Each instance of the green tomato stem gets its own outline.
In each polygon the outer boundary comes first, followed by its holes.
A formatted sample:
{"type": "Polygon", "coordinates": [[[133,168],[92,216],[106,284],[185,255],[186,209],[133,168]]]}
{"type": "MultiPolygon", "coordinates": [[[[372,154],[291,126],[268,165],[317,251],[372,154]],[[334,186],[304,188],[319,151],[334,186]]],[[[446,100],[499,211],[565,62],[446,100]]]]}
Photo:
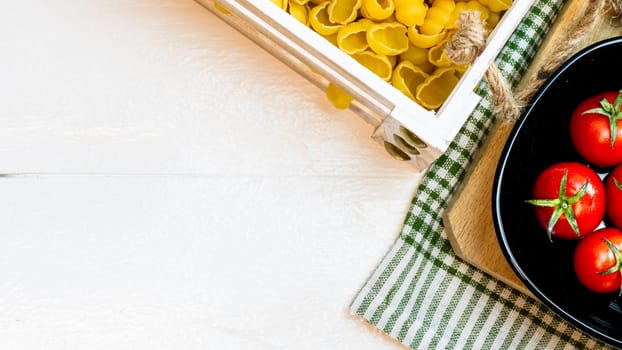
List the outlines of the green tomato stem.
{"type": "MultiPolygon", "coordinates": [[[[603,237],[602,239],[608,246],[612,252],[614,256],[615,262],[614,266],[602,272],[599,272],[599,274],[603,275],[615,273],[617,272],[621,274],[622,278],[622,254],[618,248],[611,242],[607,238],[603,237]]],[[[621,285],[618,294],[619,297],[622,296],[622,283],[621,285]]]]}
{"type": "Polygon", "coordinates": [[[603,115],[607,117],[609,121],[610,135],[610,147],[613,148],[615,142],[617,131],[617,121],[622,119],[622,111],[619,109],[622,105],[622,90],[620,90],[612,105],[605,97],[600,102],[601,107],[596,108],[585,111],[580,114],[592,113],[599,114],[603,115]]]}
{"type": "Polygon", "coordinates": [[[553,207],[554,209],[553,213],[550,218],[547,227],[547,234],[550,241],[552,242],[552,231],[561,216],[564,215],[572,229],[578,237],[581,236],[572,205],[578,202],[586,193],[589,180],[585,183],[577,193],[571,196],[566,196],[568,170],[566,169],[560,183],[558,198],[548,199],[536,199],[526,200],[527,203],[537,206],[544,207],[553,207]]]}

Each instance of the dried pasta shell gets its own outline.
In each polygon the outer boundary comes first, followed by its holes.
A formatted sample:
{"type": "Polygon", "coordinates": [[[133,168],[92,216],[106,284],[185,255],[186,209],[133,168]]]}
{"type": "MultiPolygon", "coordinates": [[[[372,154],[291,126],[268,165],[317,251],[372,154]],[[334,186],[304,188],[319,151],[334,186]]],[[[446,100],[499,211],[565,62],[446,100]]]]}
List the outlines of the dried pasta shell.
{"type": "Polygon", "coordinates": [[[476,11],[480,12],[480,20],[485,21],[488,19],[490,11],[486,6],[482,5],[479,1],[473,0],[466,2],[457,2],[453,11],[448,21],[444,27],[448,29],[453,29],[457,28],[457,21],[461,13],[465,11],[476,11]]]}
{"type": "Polygon", "coordinates": [[[337,33],[342,26],[341,24],[334,23],[330,21],[327,9],[330,1],[325,1],[320,4],[312,8],[309,13],[309,23],[314,30],[318,33],[322,35],[327,36],[337,33]]]}
{"type": "Polygon", "coordinates": [[[371,49],[378,54],[391,56],[400,54],[408,49],[409,40],[407,34],[407,28],[399,22],[385,22],[383,23],[379,23],[369,28],[367,32],[367,42],[371,49]]]}
{"type": "Polygon", "coordinates": [[[455,68],[451,67],[447,67],[445,68],[439,68],[422,83],[417,87],[415,97],[423,107],[433,110],[438,109],[452,92],[459,80],[456,74],[455,68]]]}
{"type": "Polygon", "coordinates": [[[332,23],[345,24],[352,22],[356,19],[362,0],[331,0],[328,6],[327,11],[329,15],[329,19],[332,23]]]}
{"type": "Polygon", "coordinates": [[[374,20],[380,21],[389,18],[393,13],[395,9],[394,0],[362,0],[361,13],[364,17],[374,20]]]}
{"type": "Polygon", "coordinates": [[[415,95],[416,93],[416,88],[428,78],[428,74],[412,63],[408,61],[401,61],[396,67],[392,76],[392,85],[411,99],[416,101],[415,95]]]}
{"type": "Polygon", "coordinates": [[[367,42],[367,29],[370,23],[359,20],[359,21],[350,23],[341,28],[338,32],[337,37],[337,44],[340,49],[349,54],[353,54],[358,52],[365,51],[369,46],[367,42]]]}
{"type": "Polygon", "coordinates": [[[333,33],[335,34],[327,35],[322,36],[328,41],[335,46],[338,46],[337,37],[338,39],[338,33],[333,33]]]}
{"type": "Polygon", "coordinates": [[[445,53],[445,51],[447,40],[444,40],[439,43],[428,50],[428,61],[432,64],[437,67],[446,67],[451,66],[455,64],[445,53]]]}
{"type": "Polygon", "coordinates": [[[395,6],[395,13],[396,20],[400,22],[409,27],[415,25],[422,25],[424,21],[428,8],[427,4],[422,0],[394,0],[395,6]]]}
{"type": "Polygon", "coordinates": [[[348,94],[332,83],[329,83],[327,87],[326,94],[327,98],[335,107],[340,109],[344,109],[348,108],[353,98],[348,94]]]}
{"type": "Polygon", "coordinates": [[[391,78],[392,72],[392,66],[390,60],[384,55],[380,55],[368,50],[361,52],[351,55],[351,56],[362,65],[369,69],[375,74],[384,80],[388,82],[391,78]]]}
{"type": "Polygon", "coordinates": [[[400,61],[408,61],[412,63],[423,71],[429,74],[437,68],[428,61],[428,49],[422,48],[417,47],[410,43],[408,50],[403,53],[399,55],[400,61]]]}
{"type": "Polygon", "coordinates": [[[391,67],[394,69],[398,61],[398,56],[387,56],[387,58],[391,64],[391,67]]]}
{"type": "Polygon", "coordinates": [[[486,25],[487,29],[492,30],[497,25],[500,20],[501,16],[501,13],[497,12],[490,12],[486,22],[486,25]]]}
{"type": "Polygon", "coordinates": [[[416,26],[411,26],[408,30],[408,38],[411,43],[415,46],[421,48],[429,48],[439,43],[445,36],[446,32],[442,31],[439,33],[431,35],[423,34],[418,31],[416,26]]]}
{"type": "Polygon", "coordinates": [[[454,67],[456,71],[456,76],[459,78],[461,78],[466,72],[470,66],[470,64],[461,64],[463,65],[458,65],[454,66],[454,67]]]}
{"type": "Polygon", "coordinates": [[[455,7],[455,3],[454,0],[435,0],[432,5],[428,10],[423,24],[419,28],[420,32],[427,35],[432,35],[440,33],[444,28],[450,17],[455,7]]]}
{"type": "Polygon", "coordinates": [[[284,10],[287,10],[288,4],[288,0],[271,0],[273,3],[279,7],[284,10]]]}
{"type": "Polygon", "coordinates": [[[491,11],[495,12],[499,12],[504,11],[510,8],[512,4],[512,0],[479,0],[482,4],[486,5],[491,11]]]}
{"type": "Polygon", "coordinates": [[[410,43],[408,49],[404,52],[400,54],[400,60],[405,60],[409,61],[415,65],[420,66],[428,62],[428,53],[429,49],[417,47],[410,43]]]}
{"type": "Polygon", "coordinates": [[[291,3],[294,3],[300,5],[305,5],[310,2],[308,1],[310,0],[289,0],[290,4],[291,7],[291,3]]]}
{"type": "Polygon", "coordinates": [[[289,3],[289,13],[300,22],[306,25],[308,24],[308,11],[306,5],[301,5],[293,1],[289,3]]]}

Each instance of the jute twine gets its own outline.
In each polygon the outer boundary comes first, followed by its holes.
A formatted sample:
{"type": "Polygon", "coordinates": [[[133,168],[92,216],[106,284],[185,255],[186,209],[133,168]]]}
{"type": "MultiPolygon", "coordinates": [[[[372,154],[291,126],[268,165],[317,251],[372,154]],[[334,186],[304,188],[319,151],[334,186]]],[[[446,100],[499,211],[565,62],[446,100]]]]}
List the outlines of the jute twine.
{"type": "MultiPolygon", "coordinates": [[[[506,120],[513,121],[519,117],[525,107],[538,90],[557,68],[561,66],[573,53],[576,46],[594,27],[599,16],[606,12],[610,13],[615,18],[620,17],[622,13],[622,0],[591,0],[583,14],[566,33],[564,37],[556,41],[552,50],[552,56],[547,59],[538,70],[536,74],[530,76],[522,89],[514,92],[511,85],[503,76],[496,65],[492,63],[485,73],[484,78],[488,83],[492,104],[496,115],[506,120]]],[[[485,48],[488,33],[485,27],[485,23],[480,19],[479,12],[473,11],[465,11],[460,16],[457,23],[457,30],[446,46],[445,51],[446,55],[457,64],[471,64],[485,48]]]]}

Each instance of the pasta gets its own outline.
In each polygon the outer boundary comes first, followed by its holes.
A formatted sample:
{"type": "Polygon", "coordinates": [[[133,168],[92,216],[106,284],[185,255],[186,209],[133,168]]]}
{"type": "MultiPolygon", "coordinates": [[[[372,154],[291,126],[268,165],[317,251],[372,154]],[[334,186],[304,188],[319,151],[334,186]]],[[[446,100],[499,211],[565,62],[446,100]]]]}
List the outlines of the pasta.
{"type": "Polygon", "coordinates": [[[454,63],[445,53],[445,49],[448,37],[445,38],[445,39],[429,49],[428,52],[428,61],[433,65],[437,67],[446,67],[454,65],[454,63]]]}
{"type": "Polygon", "coordinates": [[[325,1],[312,8],[309,13],[309,23],[314,30],[320,34],[326,36],[331,35],[337,33],[342,26],[341,24],[332,23],[329,19],[329,15],[327,10],[330,3],[329,1],[325,1]]]}
{"type": "Polygon", "coordinates": [[[445,27],[449,29],[453,29],[457,28],[456,23],[461,13],[465,11],[480,11],[480,20],[486,21],[489,17],[490,11],[487,7],[483,5],[478,1],[474,0],[471,0],[467,2],[456,2],[455,7],[445,27]]]}
{"type": "Polygon", "coordinates": [[[497,25],[500,20],[501,16],[501,12],[490,12],[488,17],[486,23],[488,30],[492,30],[497,25]]]}
{"type": "Polygon", "coordinates": [[[358,14],[359,9],[361,6],[361,0],[331,0],[328,6],[327,10],[329,17],[330,22],[338,24],[346,24],[351,22],[355,20],[358,14]]]}
{"type": "Polygon", "coordinates": [[[370,19],[375,20],[381,21],[386,19],[392,15],[395,9],[393,0],[362,0],[361,14],[365,17],[370,19]]]}
{"type": "Polygon", "coordinates": [[[351,55],[356,60],[362,65],[366,67],[374,73],[385,81],[389,81],[391,78],[393,67],[388,57],[384,55],[380,55],[368,50],[351,55]]]}
{"type": "Polygon", "coordinates": [[[284,10],[287,10],[288,0],[271,0],[273,3],[279,7],[284,10]]]}
{"type": "Polygon", "coordinates": [[[428,6],[424,2],[424,0],[394,0],[395,4],[395,15],[397,20],[407,26],[420,25],[424,23],[425,16],[428,10],[428,6]]]}
{"type": "Polygon", "coordinates": [[[429,49],[421,48],[415,46],[410,43],[408,50],[401,54],[399,56],[400,61],[408,61],[418,67],[423,71],[427,73],[431,73],[436,67],[430,63],[428,59],[428,53],[429,49]]]}
{"type": "Polygon", "coordinates": [[[214,5],[215,8],[222,13],[226,15],[229,15],[230,13],[228,10],[221,5],[219,3],[215,2],[214,5]]]}
{"type": "MultiPolygon", "coordinates": [[[[512,0],[269,0],[277,6],[287,11],[301,23],[308,26],[383,80],[389,82],[399,91],[425,108],[431,110],[440,108],[469,66],[465,65],[456,65],[445,53],[446,44],[455,31],[458,18],[464,11],[478,11],[488,30],[494,29],[503,14],[512,4],[512,0]]],[[[353,98],[331,82],[327,88],[326,93],[329,101],[338,108],[348,108],[353,98]]]]}
{"type": "Polygon", "coordinates": [[[483,5],[487,6],[490,10],[494,12],[498,12],[507,10],[511,6],[512,2],[511,0],[479,0],[483,5]]]}
{"type": "Polygon", "coordinates": [[[455,5],[454,0],[435,0],[432,5],[427,12],[425,17],[424,22],[420,27],[420,33],[427,35],[434,35],[440,33],[445,28],[445,24],[448,22],[451,15],[454,9],[455,5]]]}
{"type": "Polygon", "coordinates": [[[329,83],[326,92],[327,97],[330,102],[337,108],[342,109],[347,109],[353,99],[350,95],[346,93],[337,86],[332,83],[329,83]]]}
{"type": "Polygon", "coordinates": [[[349,54],[353,54],[358,52],[365,51],[369,46],[367,42],[367,29],[374,23],[370,21],[362,18],[361,20],[350,23],[339,29],[337,36],[337,45],[340,49],[349,54]]]}
{"type": "Polygon", "coordinates": [[[396,67],[392,76],[392,82],[393,86],[410,98],[416,101],[416,88],[428,78],[428,74],[419,67],[408,61],[401,61],[396,67]]]}
{"type": "Polygon", "coordinates": [[[446,67],[444,68],[439,68],[422,83],[417,87],[415,97],[420,104],[425,107],[432,110],[439,108],[455,87],[459,80],[456,69],[452,67],[446,67]]]}
{"type": "Polygon", "coordinates": [[[298,3],[292,1],[292,2],[289,3],[289,13],[295,18],[302,23],[306,25],[307,25],[308,20],[307,7],[298,3]]]}
{"type": "Polygon", "coordinates": [[[405,26],[398,22],[382,22],[384,23],[375,24],[367,30],[367,43],[372,50],[378,54],[389,56],[398,55],[404,52],[408,49],[408,43],[407,30],[405,26]]]}
{"type": "Polygon", "coordinates": [[[408,30],[408,37],[410,42],[415,46],[421,48],[429,48],[437,44],[444,39],[447,32],[446,31],[442,31],[436,34],[430,35],[420,33],[416,26],[411,26],[408,30]]]}

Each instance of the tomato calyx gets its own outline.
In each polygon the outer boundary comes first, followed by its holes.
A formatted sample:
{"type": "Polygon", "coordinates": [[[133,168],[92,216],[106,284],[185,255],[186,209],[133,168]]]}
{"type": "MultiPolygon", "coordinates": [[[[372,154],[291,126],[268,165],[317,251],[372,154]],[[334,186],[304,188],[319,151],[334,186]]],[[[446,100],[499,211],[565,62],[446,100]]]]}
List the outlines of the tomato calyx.
{"type": "Polygon", "coordinates": [[[620,183],[615,177],[611,177],[613,178],[613,181],[615,185],[618,189],[622,191],[622,183],[620,183]]]}
{"type": "Polygon", "coordinates": [[[601,99],[600,102],[601,107],[595,108],[582,112],[581,115],[590,113],[599,114],[607,117],[609,121],[610,135],[610,147],[613,148],[615,142],[617,131],[617,121],[622,119],[622,111],[619,109],[622,105],[622,90],[620,90],[612,105],[606,98],[601,99]]]}
{"type": "Polygon", "coordinates": [[[553,229],[560,217],[564,215],[575,234],[579,237],[581,236],[572,205],[576,203],[585,195],[589,182],[589,180],[585,183],[577,193],[571,196],[566,196],[568,170],[565,171],[560,182],[559,193],[557,198],[549,199],[536,199],[526,200],[527,203],[537,206],[554,208],[553,212],[549,220],[547,228],[547,234],[550,241],[552,242],[552,235],[553,229]]]}
{"type": "MultiPolygon", "coordinates": [[[[601,275],[605,275],[615,273],[620,273],[622,276],[622,252],[610,241],[604,237],[601,239],[606,243],[613,254],[614,255],[615,263],[612,267],[606,270],[598,273],[601,275]]],[[[618,296],[622,296],[622,284],[619,290],[618,296]]]]}

